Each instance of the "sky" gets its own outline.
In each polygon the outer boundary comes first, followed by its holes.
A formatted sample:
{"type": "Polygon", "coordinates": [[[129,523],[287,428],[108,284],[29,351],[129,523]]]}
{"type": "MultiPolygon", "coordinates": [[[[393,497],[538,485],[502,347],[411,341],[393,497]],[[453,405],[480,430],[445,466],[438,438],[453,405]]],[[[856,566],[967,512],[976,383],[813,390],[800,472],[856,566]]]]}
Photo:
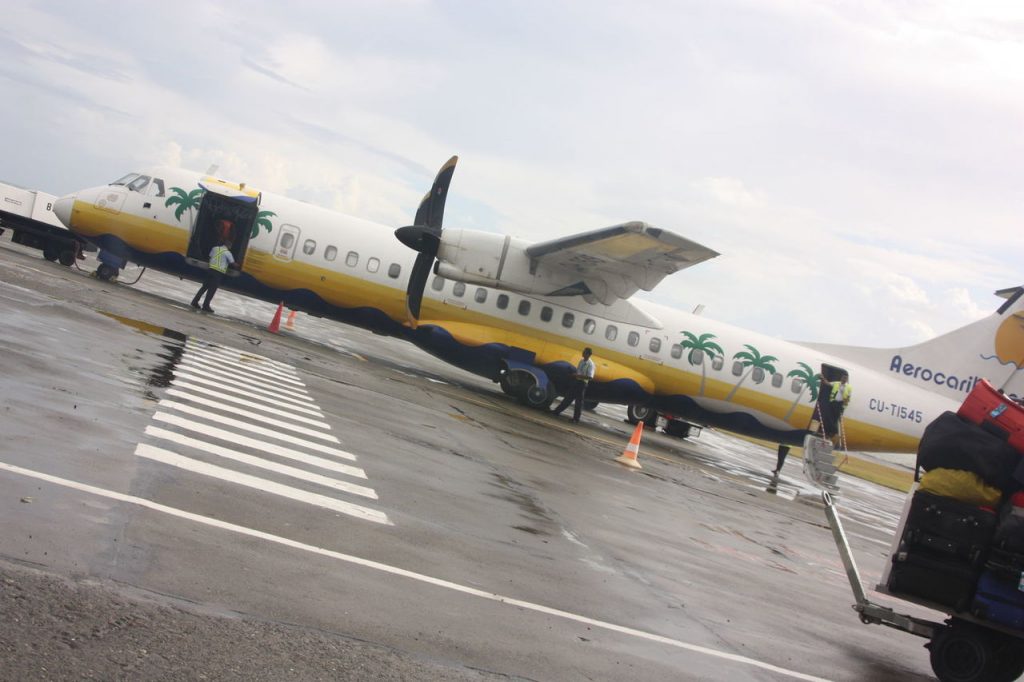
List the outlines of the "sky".
{"type": "Polygon", "coordinates": [[[102,184],[143,166],[165,164],[203,171],[216,163],[219,175],[394,227],[409,224],[437,169],[454,153],[461,157],[446,207],[445,226],[507,233],[535,242],[639,219],[704,244],[723,255],[667,278],[644,298],[688,310],[703,303],[706,316],[781,338],[881,347],[908,346],[983,317],[999,306],[994,290],[1024,284],[1024,4],[1012,2],[721,0],[707,1],[383,0],[130,3],[0,1],[0,180],[57,194],[102,184]]]}

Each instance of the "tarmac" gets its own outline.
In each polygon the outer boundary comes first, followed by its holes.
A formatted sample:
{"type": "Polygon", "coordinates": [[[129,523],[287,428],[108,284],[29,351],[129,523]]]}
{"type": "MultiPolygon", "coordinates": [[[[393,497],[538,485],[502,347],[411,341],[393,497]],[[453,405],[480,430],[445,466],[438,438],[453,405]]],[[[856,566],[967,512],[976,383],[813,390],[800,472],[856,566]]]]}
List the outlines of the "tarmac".
{"type": "MultiPolygon", "coordinates": [[[[931,680],[924,639],[860,622],[820,501],[792,458],[774,484],[775,451],[709,429],[685,441],[647,430],[640,444],[638,472],[616,463],[632,433],[621,406],[600,406],[577,424],[524,408],[487,381],[447,365],[402,341],[300,314],[293,331],[267,332],[275,306],[220,291],[211,316],[187,307],[197,284],[157,273],[128,268],[117,283],[100,282],[83,270],[50,263],[3,237],[0,251],[0,679],[243,679],[816,680],[931,680]]],[[[879,580],[904,495],[842,474],[840,510],[867,588],[879,580]]],[[[870,593],[905,612],[941,620],[941,615],[870,593]]]]}

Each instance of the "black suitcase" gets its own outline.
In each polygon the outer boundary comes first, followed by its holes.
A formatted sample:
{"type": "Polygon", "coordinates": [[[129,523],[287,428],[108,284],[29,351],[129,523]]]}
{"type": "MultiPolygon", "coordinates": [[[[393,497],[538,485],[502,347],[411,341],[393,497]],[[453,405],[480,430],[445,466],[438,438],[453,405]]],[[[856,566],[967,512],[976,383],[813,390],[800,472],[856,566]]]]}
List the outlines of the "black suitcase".
{"type": "Polygon", "coordinates": [[[927,471],[937,468],[960,469],[976,473],[988,484],[1005,492],[1020,487],[1014,481],[1013,476],[1022,455],[1005,441],[974,424],[969,423],[952,412],[945,412],[927,426],[919,443],[917,461],[917,466],[927,471]]]}
{"type": "Polygon", "coordinates": [[[974,566],[980,566],[983,562],[985,554],[985,547],[980,545],[958,542],[932,534],[918,528],[909,528],[904,532],[903,541],[910,550],[924,550],[937,556],[944,556],[959,559],[974,566]]]}
{"type": "Polygon", "coordinates": [[[888,586],[889,591],[897,596],[904,595],[914,596],[959,612],[969,609],[980,572],[970,564],[959,560],[932,554],[922,550],[916,551],[902,548],[893,558],[893,563],[888,586]]]}
{"type": "Polygon", "coordinates": [[[978,561],[992,541],[998,519],[997,514],[992,510],[982,508],[950,498],[936,495],[919,490],[914,495],[905,525],[903,540],[910,547],[924,545],[938,551],[962,557],[966,562],[978,561]]]}

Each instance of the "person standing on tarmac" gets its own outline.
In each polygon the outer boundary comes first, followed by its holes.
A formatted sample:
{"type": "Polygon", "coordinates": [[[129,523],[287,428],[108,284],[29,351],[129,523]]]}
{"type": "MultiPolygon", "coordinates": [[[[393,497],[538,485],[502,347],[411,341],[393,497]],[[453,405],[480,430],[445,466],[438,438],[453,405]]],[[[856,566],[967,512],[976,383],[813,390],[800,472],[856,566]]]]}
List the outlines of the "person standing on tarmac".
{"type": "Polygon", "coordinates": [[[596,368],[594,363],[590,358],[593,351],[588,347],[582,351],[582,359],[577,365],[572,384],[561,402],[553,411],[556,416],[566,409],[571,402],[575,401],[574,410],[574,415],[571,421],[575,423],[579,423],[585,396],[585,392],[589,382],[594,377],[596,368]]]}
{"type": "Polygon", "coordinates": [[[205,292],[205,298],[201,309],[206,312],[213,313],[210,303],[228,269],[235,267],[235,261],[231,251],[232,241],[229,236],[211,249],[209,257],[209,265],[204,282],[191,302],[191,308],[200,309],[199,299],[205,292]]]}

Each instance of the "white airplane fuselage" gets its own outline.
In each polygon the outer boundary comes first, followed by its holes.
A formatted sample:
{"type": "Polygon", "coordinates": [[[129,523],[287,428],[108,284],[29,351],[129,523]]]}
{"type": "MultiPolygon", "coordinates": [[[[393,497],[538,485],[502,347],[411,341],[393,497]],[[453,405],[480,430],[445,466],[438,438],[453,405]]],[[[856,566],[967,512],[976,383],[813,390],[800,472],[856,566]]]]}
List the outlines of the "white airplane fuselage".
{"type": "MultiPolygon", "coordinates": [[[[588,303],[582,296],[536,297],[432,277],[426,288],[418,325],[409,324],[406,309],[406,285],[416,254],[397,241],[392,228],[180,169],[151,168],[138,175],[149,179],[79,191],[58,201],[56,214],[78,235],[122,259],[197,280],[205,273],[185,258],[197,211],[195,189],[217,187],[258,197],[259,215],[245,249],[240,275],[227,278],[222,287],[309,313],[404,338],[448,362],[495,381],[511,366],[524,365],[544,373],[563,390],[583,347],[592,347],[598,371],[587,398],[616,403],[652,402],[657,407],[687,420],[785,444],[801,443],[814,409],[815,375],[823,364],[841,367],[850,373],[854,396],[844,416],[846,445],[851,450],[913,452],[924,427],[945,410],[953,410],[983,374],[977,361],[950,364],[951,369],[919,365],[906,373],[904,361],[866,353],[860,359],[774,338],[653,303],[631,300],[610,306],[588,303]],[[718,347],[702,353],[683,342],[689,338],[718,347]]],[[[1017,371],[1000,361],[992,365],[993,374],[1017,371]]]]}

